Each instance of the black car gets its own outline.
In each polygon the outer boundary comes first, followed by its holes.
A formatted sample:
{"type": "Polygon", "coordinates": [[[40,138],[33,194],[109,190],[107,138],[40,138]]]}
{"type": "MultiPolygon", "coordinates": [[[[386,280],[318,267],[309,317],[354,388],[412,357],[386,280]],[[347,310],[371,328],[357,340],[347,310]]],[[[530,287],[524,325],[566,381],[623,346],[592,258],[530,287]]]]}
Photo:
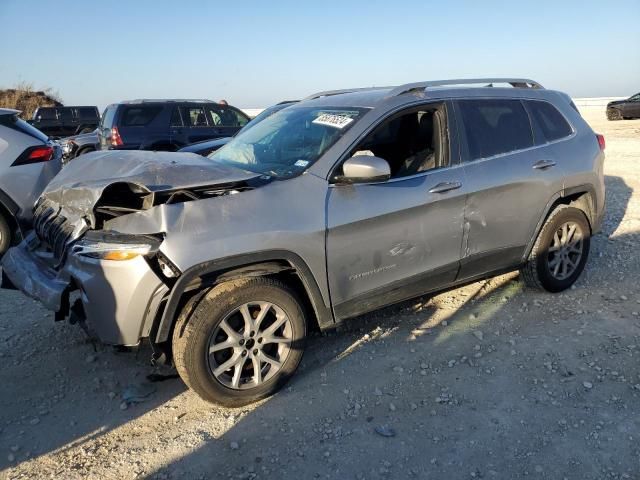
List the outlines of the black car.
{"type": "MultiPolygon", "coordinates": [[[[216,139],[197,142],[186,146],[178,150],[181,152],[189,152],[196,153],[203,156],[206,156],[220,148],[230,141],[232,137],[227,137],[216,139]]],[[[298,101],[285,101],[279,103],[264,110],[255,117],[240,130],[237,133],[243,132],[277,112],[297,102],[298,101]]]]}
{"type": "Polygon", "coordinates": [[[636,118],[640,118],[640,93],[638,93],[624,100],[615,101],[608,103],[606,113],[608,120],[618,120],[636,118]]]}
{"type": "Polygon", "coordinates": [[[59,140],[59,142],[62,148],[63,156],[63,160],[65,163],[79,156],[96,150],[100,148],[97,129],[87,133],[85,133],[72,136],[59,140]]]}
{"type": "Polygon", "coordinates": [[[60,138],[83,133],[87,133],[95,130],[100,122],[100,116],[97,107],[93,106],[67,106],[63,107],[40,107],[34,112],[33,117],[28,122],[51,138],[60,138]]]}
{"type": "Polygon", "coordinates": [[[133,100],[110,105],[106,108],[101,124],[98,129],[98,137],[101,149],[106,150],[110,149],[170,151],[176,151],[186,145],[200,141],[233,136],[250,121],[249,117],[237,108],[207,100],[133,100]]]}

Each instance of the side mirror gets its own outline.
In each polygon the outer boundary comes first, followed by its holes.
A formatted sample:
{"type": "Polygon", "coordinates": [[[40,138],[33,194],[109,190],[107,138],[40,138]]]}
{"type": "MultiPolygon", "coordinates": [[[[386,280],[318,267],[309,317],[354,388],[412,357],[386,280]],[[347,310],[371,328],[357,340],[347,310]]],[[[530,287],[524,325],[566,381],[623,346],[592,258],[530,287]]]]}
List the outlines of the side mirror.
{"type": "Polygon", "coordinates": [[[389,179],[391,174],[389,163],[382,158],[369,155],[355,155],[345,161],[343,165],[343,175],[337,178],[336,181],[342,183],[365,183],[379,181],[384,181],[389,179]]]}

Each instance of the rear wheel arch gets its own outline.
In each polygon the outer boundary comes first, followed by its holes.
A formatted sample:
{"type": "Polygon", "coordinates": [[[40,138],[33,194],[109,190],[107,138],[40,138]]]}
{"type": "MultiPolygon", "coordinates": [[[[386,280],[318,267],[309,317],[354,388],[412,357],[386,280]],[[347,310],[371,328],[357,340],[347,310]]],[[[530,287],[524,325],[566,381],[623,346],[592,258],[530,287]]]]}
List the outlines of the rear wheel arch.
{"type": "Polygon", "coordinates": [[[189,304],[192,308],[196,306],[203,294],[211,288],[221,283],[248,277],[269,277],[276,278],[295,290],[310,314],[309,325],[316,324],[321,330],[334,326],[333,316],[323,297],[315,278],[306,263],[297,255],[287,251],[270,251],[201,263],[183,272],[171,290],[163,312],[157,322],[157,328],[152,329],[153,344],[161,344],[171,340],[172,331],[182,310],[189,304]]]}
{"type": "Polygon", "coordinates": [[[589,185],[583,185],[570,188],[558,193],[548,202],[547,206],[536,227],[536,229],[528,245],[522,260],[523,264],[529,256],[534,245],[546,221],[555,210],[561,206],[569,206],[574,207],[582,211],[586,217],[592,234],[597,221],[597,213],[595,189],[589,185]]]}

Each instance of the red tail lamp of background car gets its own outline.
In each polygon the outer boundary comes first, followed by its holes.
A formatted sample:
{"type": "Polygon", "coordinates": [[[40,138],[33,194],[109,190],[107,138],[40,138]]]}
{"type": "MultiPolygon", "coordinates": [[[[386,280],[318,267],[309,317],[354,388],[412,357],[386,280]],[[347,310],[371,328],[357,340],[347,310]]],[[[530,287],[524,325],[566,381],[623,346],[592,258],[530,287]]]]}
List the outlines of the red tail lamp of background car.
{"type": "Polygon", "coordinates": [[[52,146],[47,145],[45,146],[41,146],[31,147],[25,150],[14,162],[12,166],[24,165],[29,164],[39,163],[48,161],[54,158],[54,154],[55,152],[52,146]]]}
{"type": "Polygon", "coordinates": [[[120,135],[117,127],[112,127],[111,130],[111,145],[114,146],[119,146],[123,145],[123,142],[120,135]]]}

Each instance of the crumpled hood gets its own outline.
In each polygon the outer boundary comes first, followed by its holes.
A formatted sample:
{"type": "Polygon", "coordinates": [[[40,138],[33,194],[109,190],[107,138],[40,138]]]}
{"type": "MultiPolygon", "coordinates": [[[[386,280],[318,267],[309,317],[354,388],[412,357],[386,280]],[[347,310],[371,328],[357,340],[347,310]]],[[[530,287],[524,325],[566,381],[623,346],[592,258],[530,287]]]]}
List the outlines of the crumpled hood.
{"type": "Polygon", "coordinates": [[[41,196],[41,200],[55,203],[69,215],[88,218],[90,225],[95,223],[93,210],[108,188],[114,189],[113,196],[124,208],[145,209],[155,206],[154,197],[160,192],[168,192],[199,187],[215,187],[221,185],[235,186],[260,176],[259,174],[216,163],[205,157],[191,153],[156,152],[144,151],[106,151],[86,154],[67,165],[50,183],[41,196]],[[139,199],[142,203],[136,206],[126,204],[128,193],[139,199]]]}

